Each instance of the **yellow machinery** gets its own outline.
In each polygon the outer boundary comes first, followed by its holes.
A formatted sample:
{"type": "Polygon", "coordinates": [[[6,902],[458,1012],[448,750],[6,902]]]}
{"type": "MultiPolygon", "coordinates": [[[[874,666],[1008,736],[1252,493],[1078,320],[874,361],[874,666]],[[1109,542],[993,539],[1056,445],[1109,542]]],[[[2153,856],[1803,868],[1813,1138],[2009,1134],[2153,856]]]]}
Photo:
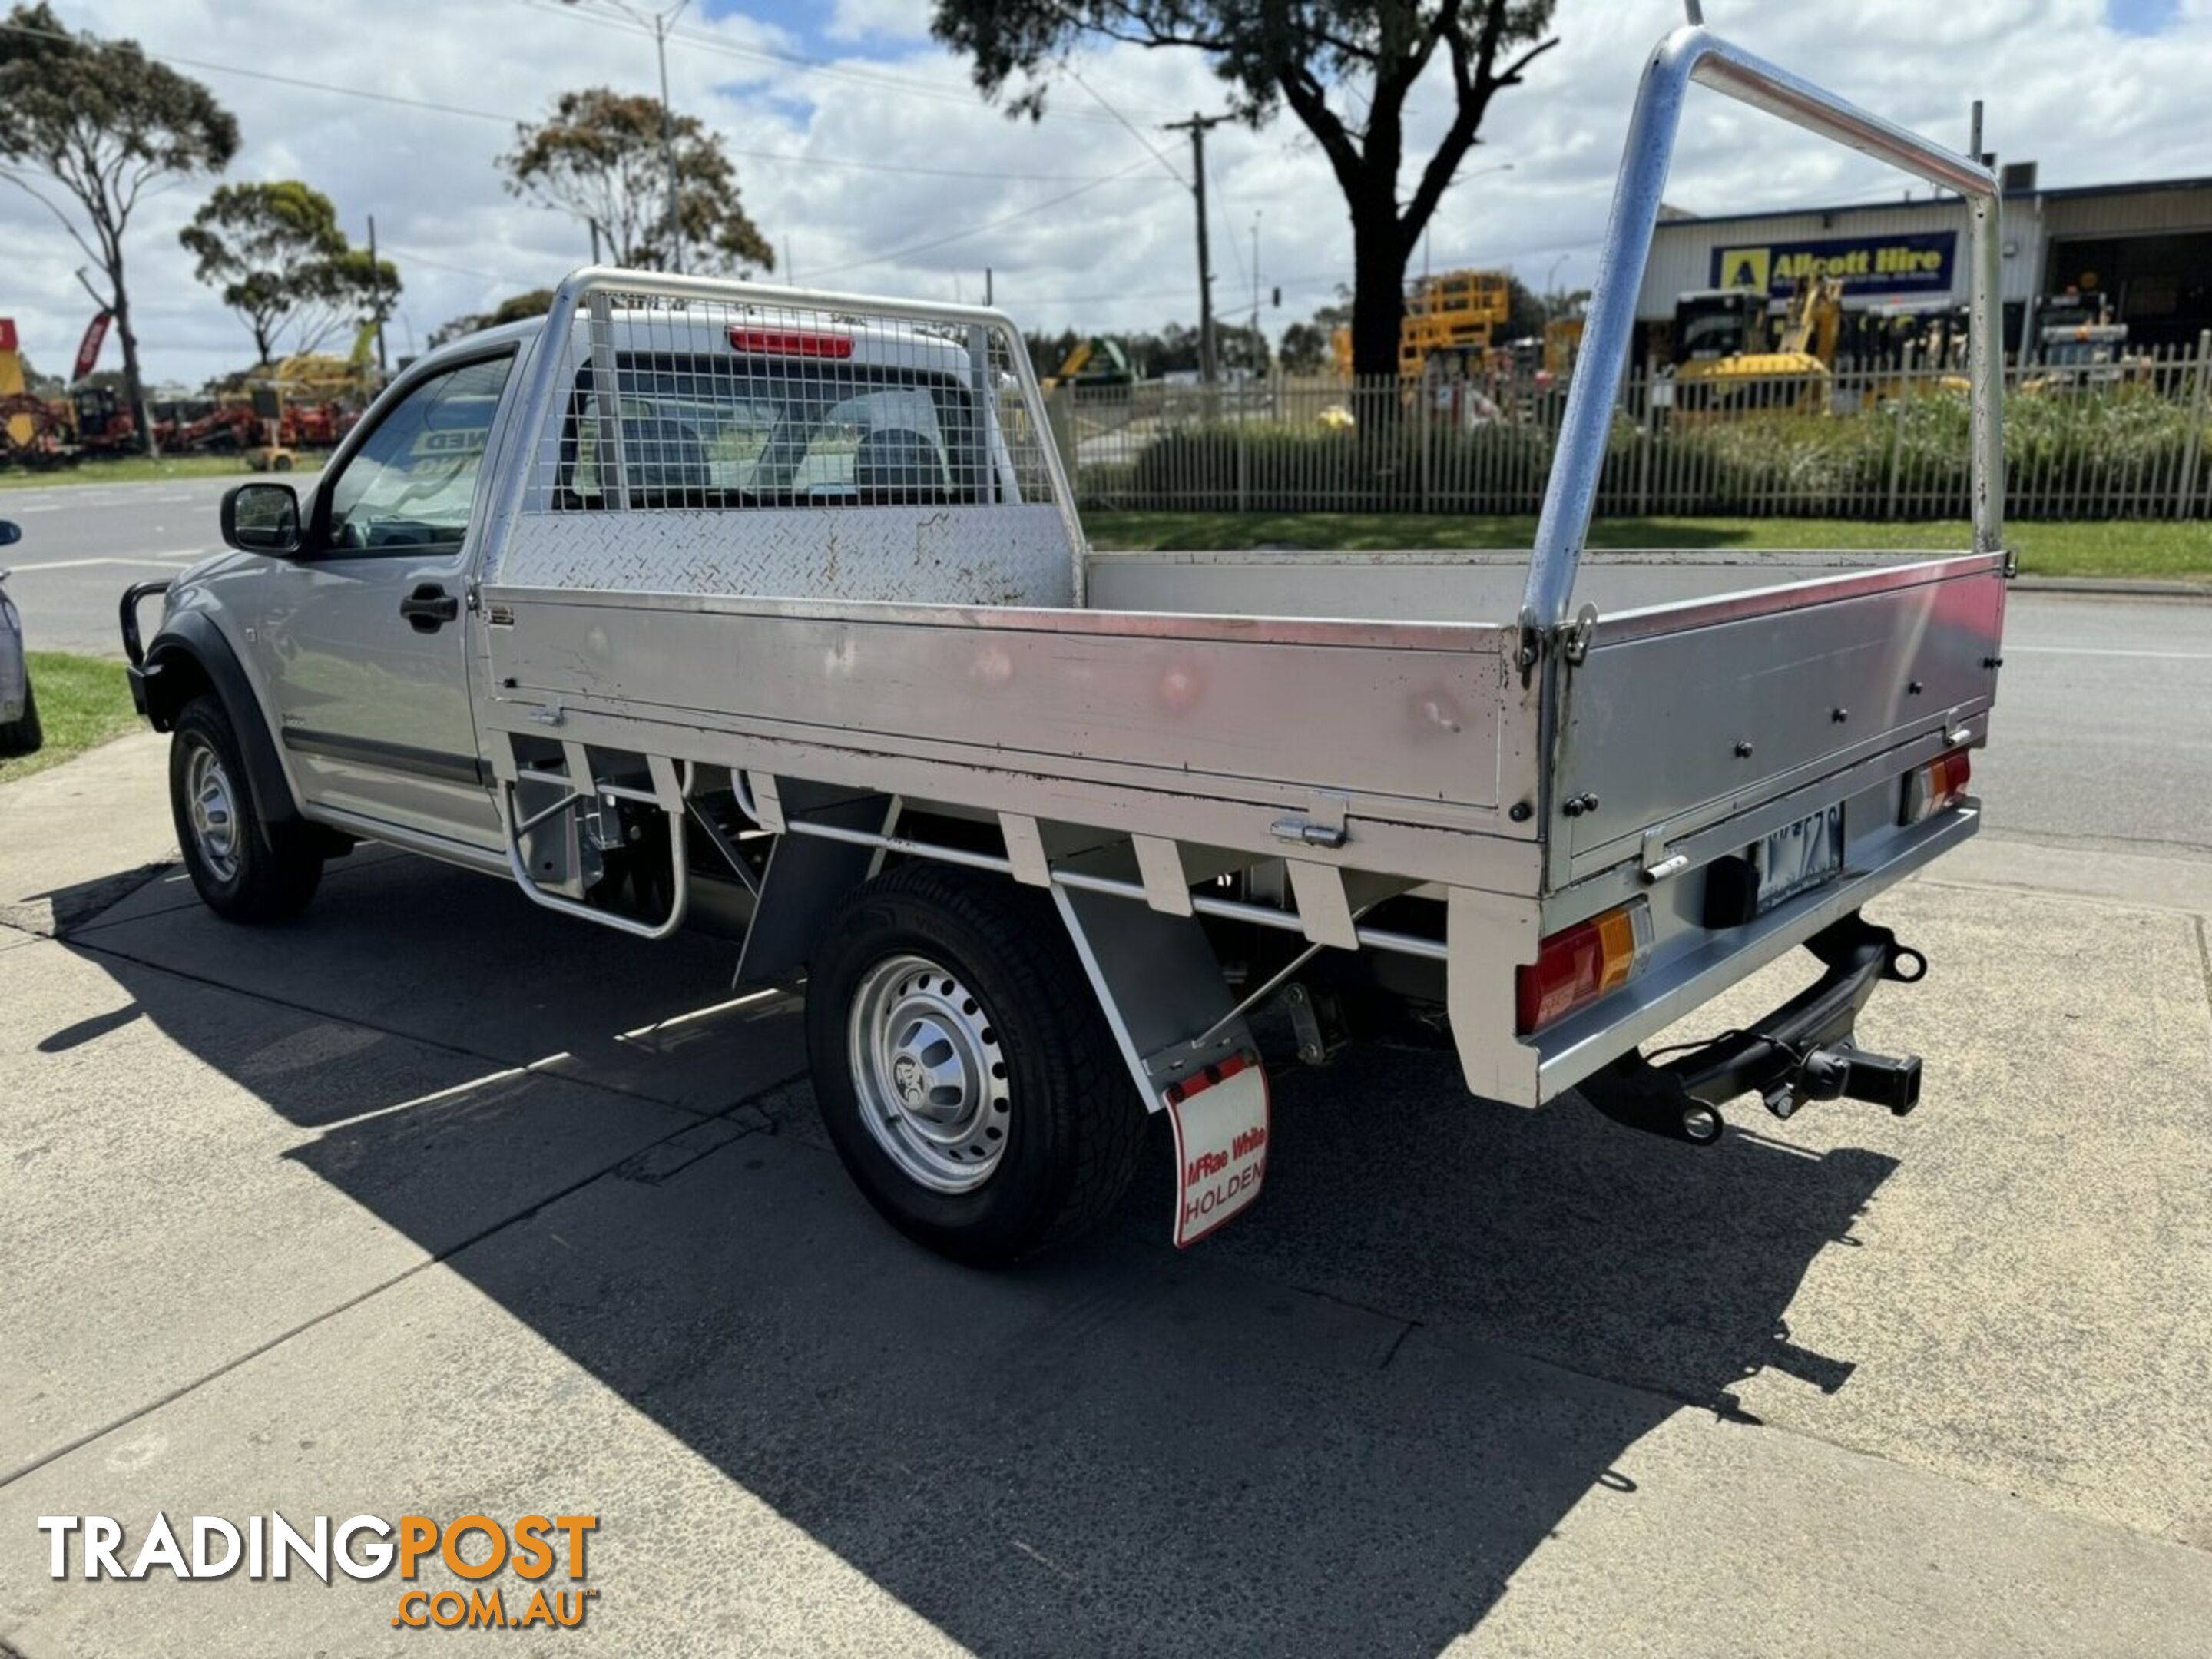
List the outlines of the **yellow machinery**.
{"type": "Polygon", "coordinates": [[[1841,283],[1833,277],[1819,277],[1802,283],[1790,300],[1774,339],[1768,340],[1767,295],[1760,289],[1744,288],[1701,291],[1680,295],[1675,309],[1674,352],[1676,408],[1680,414],[1697,415],[1778,410],[1817,415],[1829,410],[1831,371],[1841,327],[1841,283]]]}
{"type": "Polygon", "coordinates": [[[248,465],[255,471],[292,471],[300,448],[331,448],[377,392],[381,380],[368,351],[374,325],[364,328],[349,358],[325,353],[299,353],[250,374],[246,382],[255,416],[260,422],[260,441],[244,451],[248,465]]]}
{"type": "Polygon", "coordinates": [[[1579,353],[1585,324],[1584,317],[1574,315],[1552,319],[1546,324],[1542,349],[1542,368],[1554,380],[1563,380],[1568,376],[1579,353]]]}
{"type": "Polygon", "coordinates": [[[52,425],[52,416],[44,404],[28,392],[14,319],[0,317],[0,456],[30,456],[52,425]]]}
{"type": "Polygon", "coordinates": [[[1123,348],[1117,341],[1105,337],[1079,341],[1052,374],[1042,378],[1042,386],[1048,389],[1067,384],[1079,387],[1121,386],[1134,384],[1138,377],[1123,348]]]}
{"type": "Polygon", "coordinates": [[[1400,341],[1400,373],[1409,379],[1420,376],[1431,354],[1441,350],[1488,349],[1496,331],[1507,325],[1511,309],[1508,274],[1501,271],[1461,270],[1425,277],[1409,286],[1400,341]]]}
{"type": "Polygon", "coordinates": [[[259,377],[282,387],[289,399],[300,402],[336,402],[363,408],[379,389],[380,380],[373,362],[364,356],[344,359],[328,353],[307,353],[289,357],[274,364],[259,377]]]}
{"type": "MultiPolygon", "coordinates": [[[[1407,380],[1420,380],[1431,355],[1445,350],[1487,353],[1496,331],[1507,325],[1510,313],[1510,276],[1495,270],[1456,270],[1422,277],[1407,285],[1400,337],[1399,372],[1407,380]]],[[[1332,355],[1337,374],[1348,378],[1353,371],[1350,328],[1340,325],[1332,335],[1332,355]]]]}

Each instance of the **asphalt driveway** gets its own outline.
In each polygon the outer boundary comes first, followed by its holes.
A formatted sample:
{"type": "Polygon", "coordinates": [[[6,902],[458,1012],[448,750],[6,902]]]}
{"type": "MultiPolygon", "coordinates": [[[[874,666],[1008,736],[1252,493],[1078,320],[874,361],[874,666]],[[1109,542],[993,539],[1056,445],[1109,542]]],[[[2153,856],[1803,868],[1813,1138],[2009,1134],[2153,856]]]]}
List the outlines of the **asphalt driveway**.
{"type": "Polygon", "coordinates": [[[1255,1212],[1191,1253],[1171,1251],[1164,1146],[1111,1226],[1030,1269],[981,1275],[925,1256],[884,1228],[844,1179],[815,1123],[788,993],[732,996],[728,946],[702,939],[653,946],[561,922],[495,882],[369,850],[339,863],[302,922],[245,932],[203,913],[170,863],[156,739],[135,738],[0,792],[0,1644],[20,1656],[380,1652],[490,1639],[394,1628],[395,1582],[55,1583],[40,1515],[596,1513],[589,1621],[544,1646],[613,1652],[1105,1652],[2195,1653],[2212,1626],[2212,1120],[2204,1110],[2212,1027],[2203,866],[2039,848],[2030,890],[1993,841],[1892,896],[1881,915],[1932,959],[1928,983],[1875,1000],[1869,1042],[1929,1055],[1927,1104],[1906,1121],[1842,1103],[1775,1124],[1751,1108],[1711,1152],[1637,1137],[1570,1102],[1532,1115],[1468,1101],[1442,1059],[1396,1052],[1281,1079],[1267,1194],[1255,1212]]]}

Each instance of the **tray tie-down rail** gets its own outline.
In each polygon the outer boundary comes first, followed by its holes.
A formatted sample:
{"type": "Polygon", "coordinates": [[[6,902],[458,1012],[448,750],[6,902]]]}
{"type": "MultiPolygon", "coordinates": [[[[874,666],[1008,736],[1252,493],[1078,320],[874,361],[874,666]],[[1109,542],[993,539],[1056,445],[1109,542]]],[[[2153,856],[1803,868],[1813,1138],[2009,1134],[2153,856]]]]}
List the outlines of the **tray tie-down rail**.
{"type": "MultiPolygon", "coordinates": [[[[790,812],[775,775],[716,765],[707,772],[726,773],[738,811],[770,836],[806,836],[987,872],[1049,890],[1138,1089],[1156,1107],[1189,1073],[1249,1046],[1244,1018],[1328,944],[1396,952],[1449,963],[1449,941],[1364,925],[1380,897],[1346,909],[1340,925],[1288,909],[1189,890],[1170,842],[1171,866],[1136,881],[1050,862],[1032,818],[1003,822],[1010,852],[994,854],[790,812]],[[1220,981],[1212,950],[1189,924],[1194,915],[1210,915],[1307,935],[1307,948],[1238,1000],[1220,981]],[[1151,916],[1152,930],[1116,918],[1115,910],[1151,916]],[[1129,901],[1097,912],[1090,902],[1099,897],[1129,901]],[[1170,973],[1171,957],[1187,971],[1170,973]]],[[[512,735],[494,763],[508,871],[533,903],[639,938],[667,938],[683,925],[691,891],[686,867],[686,817],[696,823],[757,901],[776,884],[775,857],[763,879],[693,795],[699,769],[694,763],[646,753],[650,788],[599,777],[586,744],[563,741],[561,765],[523,765],[512,735]],[[659,809],[667,822],[673,880],[667,915],[653,921],[550,890],[532,868],[525,836],[597,801],[625,801],[659,809]],[[557,789],[554,800],[525,812],[524,787],[557,789]]],[[[580,878],[573,857],[545,864],[580,878]]],[[[749,955],[738,968],[743,976],[753,967],[749,955]]]]}
{"type": "Polygon", "coordinates": [[[1717,1107],[1737,1096],[1756,1092],[1776,1117],[1787,1120],[1803,1102],[1847,1097],[1882,1104],[1901,1117],[1918,1104],[1922,1066],[1919,1056],[1885,1056],[1858,1048],[1852,1036],[1856,1018],[1881,980],[1912,984],[1925,976],[1925,957],[1855,911],[1804,942],[1827,970],[1820,980],[1750,1030],[1726,1032],[1660,1066],[1633,1048],[1577,1085],[1598,1111],[1623,1125],[1701,1146],[1715,1144],[1725,1127],[1717,1107]]]}
{"type": "MultiPolygon", "coordinates": [[[[751,867],[693,798],[697,770],[695,763],[645,755],[653,787],[647,790],[596,778],[584,744],[564,741],[562,769],[521,766],[514,754],[511,739],[502,764],[495,769],[509,871],[528,896],[546,908],[646,939],[664,939],[683,926],[690,895],[684,872],[684,822],[687,816],[700,825],[748,890],[759,897],[761,883],[751,867]],[[666,814],[675,868],[669,914],[659,921],[642,921],[549,891],[533,878],[521,845],[522,836],[597,799],[623,800],[656,807],[666,814]],[[560,797],[525,817],[516,793],[522,785],[560,788],[560,797]]],[[[812,836],[1026,879],[1013,857],[939,845],[896,834],[866,830],[787,815],[773,793],[763,800],[762,781],[774,789],[774,777],[734,767],[728,771],[737,805],[748,819],[771,834],[812,836]]],[[[1188,895],[1190,911],[1294,933],[1308,933],[1310,924],[1296,910],[1200,894],[1188,895]]],[[[1155,896],[1144,883],[1047,865],[1039,870],[1044,884],[1147,903],[1155,896]]],[[[1443,961],[1449,955],[1446,941],[1357,924],[1374,906],[1370,902],[1351,913],[1358,945],[1443,961]]]]}

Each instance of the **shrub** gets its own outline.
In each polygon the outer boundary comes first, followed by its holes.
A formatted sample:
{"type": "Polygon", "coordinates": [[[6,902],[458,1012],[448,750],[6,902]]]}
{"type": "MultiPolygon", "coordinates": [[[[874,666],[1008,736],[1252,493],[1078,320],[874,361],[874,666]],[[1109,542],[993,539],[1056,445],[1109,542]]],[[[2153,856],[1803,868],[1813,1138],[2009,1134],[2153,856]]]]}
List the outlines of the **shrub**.
{"type": "MultiPolygon", "coordinates": [[[[1404,418],[1352,427],[1198,422],[1176,425],[1145,441],[1132,459],[1083,465],[1079,486],[1085,504],[1179,510],[1531,512],[1540,501],[1555,441],[1550,427],[1508,421],[1464,428],[1404,418]]],[[[1623,415],[1613,420],[1600,501],[1602,512],[1634,512],[1646,497],[1656,511],[1880,519],[1891,511],[1893,464],[1899,517],[1963,516],[1969,511],[1969,399],[1963,390],[1935,388],[1828,416],[1773,410],[1704,420],[1672,416],[1650,435],[1623,415]]],[[[2193,431],[2191,407],[2148,386],[2038,386],[2032,383],[2007,399],[2006,442],[2009,514],[2093,517],[2167,507],[2191,443],[2205,445],[2198,472],[2199,512],[2212,483],[2212,434],[2193,431]]]]}

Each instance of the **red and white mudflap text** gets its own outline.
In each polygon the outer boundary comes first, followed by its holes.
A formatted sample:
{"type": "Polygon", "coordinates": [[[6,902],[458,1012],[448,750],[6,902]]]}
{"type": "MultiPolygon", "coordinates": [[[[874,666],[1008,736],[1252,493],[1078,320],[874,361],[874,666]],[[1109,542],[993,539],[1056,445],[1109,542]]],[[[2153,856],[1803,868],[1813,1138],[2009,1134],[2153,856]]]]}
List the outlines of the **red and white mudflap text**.
{"type": "Polygon", "coordinates": [[[1243,1052],[1208,1067],[1197,1075],[1169,1086],[1163,1097],[1175,1131],[1178,1195],[1173,1238],[1177,1249],[1188,1247],[1243,1211],[1257,1198],[1263,1181],[1271,1125],[1270,1097],[1264,1068],[1256,1054],[1243,1052]]]}

